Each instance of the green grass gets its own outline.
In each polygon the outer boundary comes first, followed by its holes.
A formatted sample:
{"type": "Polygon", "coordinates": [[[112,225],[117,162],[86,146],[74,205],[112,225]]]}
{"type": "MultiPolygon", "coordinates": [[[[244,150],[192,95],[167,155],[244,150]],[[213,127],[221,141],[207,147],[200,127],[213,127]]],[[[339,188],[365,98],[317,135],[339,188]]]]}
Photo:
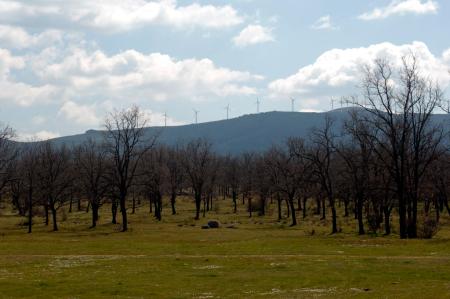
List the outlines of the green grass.
{"type": "Polygon", "coordinates": [[[42,218],[37,218],[33,234],[27,234],[22,219],[3,209],[0,218],[0,298],[259,298],[450,298],[450,229],[447,215],[442,218],[444,225],[433,240],[401,240],[395,235],[387,237],[356,236],[354,219],[338,218],[344,232],[329,236],[330,223],[312,215],[295,227],[290,229],[288,219],[278,224],[272,206],[267,216],[249,219],[243,208],[237,215],[231,213],[229,201],[219,200],[214,212],[210,212],[204,220],[193,221],[193,203],[187,199],[178,203],[179,215],[169,215],[169,208],[165,207],[162,222],[158,223],[148,214],[148,206],[140,207],[135,215],[130,215],[130,232],[120,233],[120,225],[109,224],[110,216],[109,207],[102,208],[99,226],[95,229],[89,229],[90,215],[83,212],[66,213],[67,219],[60,222],[60,232],[52,232],[42,224],[42,218]],[[214,231],[199,229],[209,219],[220,219],[223,227],[214,231]]]}

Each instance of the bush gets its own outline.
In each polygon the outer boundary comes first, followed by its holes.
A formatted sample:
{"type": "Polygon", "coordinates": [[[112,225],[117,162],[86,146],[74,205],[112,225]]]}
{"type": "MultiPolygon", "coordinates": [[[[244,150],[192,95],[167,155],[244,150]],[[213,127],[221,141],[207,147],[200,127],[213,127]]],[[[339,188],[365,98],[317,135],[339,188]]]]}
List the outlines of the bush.
{"type": "Polygon", "coordinates": [[[367,222],[369,229],[370,232],[374,234],[377,234],[377,230],[379,229],[379,220],[378,216],[374,214],[371,214],[367,216],[367,222]]]}
{"type": "Polygon", "coordinates": [[[418,233],[418,237],[424,239],[430,239],[434,236],[435,236],[438,231],[438,223],[435,219],[429,218],[425,218],[421,227],[419,228],[418,233]]]}

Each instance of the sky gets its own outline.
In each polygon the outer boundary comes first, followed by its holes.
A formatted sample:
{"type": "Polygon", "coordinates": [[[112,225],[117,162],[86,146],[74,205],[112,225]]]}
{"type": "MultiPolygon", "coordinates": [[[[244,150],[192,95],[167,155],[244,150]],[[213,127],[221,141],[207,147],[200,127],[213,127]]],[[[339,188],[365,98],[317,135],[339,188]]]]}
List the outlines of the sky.
{"type": "Polygon", "coordinates": [[[44,139],[81,133],[89,129],[101,129],[108,113],[137,104],[149,119],[149,125],[164,125],[165,113],[168,125],[190,124],[195,120],[194,110],[198,111],[198,122],[226,119],[228,105],[230,118],[256,112],[256,100],[260,101],[260,111],[291,111],[291,98],[295,99],[295,111],[326,111],[331,109],[331,99],[360,93],[362,66],[371,64],[376,58],[387,58],[395,65],[400,65],[402,56],[415,54],[419,61],[421,73],[439,83],[447,96],[450,83],[450,0],[234,0],[196,0],[72,0],[0,0],[0,122],[14,128],[20,140],[44,139]]]}

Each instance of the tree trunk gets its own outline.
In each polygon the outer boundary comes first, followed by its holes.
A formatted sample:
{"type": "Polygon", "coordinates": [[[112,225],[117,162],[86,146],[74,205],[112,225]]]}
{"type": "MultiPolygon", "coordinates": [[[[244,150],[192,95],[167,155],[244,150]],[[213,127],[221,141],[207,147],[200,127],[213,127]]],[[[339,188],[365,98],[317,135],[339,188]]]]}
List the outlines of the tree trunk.
{"type": "Polygon", "coordinates": [[[124,194],[121,194],[119,202],[120,206],[120,211],[122,215],[122,232],[126,232],[128,229],[127,213],[126,208],[126,194],[122,193],[124,194]]]}
{"type": "Polygon", "coordinates": [[[325,220],[326,218],[326,206],[324,198],[321,203],[322,209],[322,215],[321,220],[325,220]]]}
{"type": "Polygon", "coordinates": [[[250,196],[248,199],[248,206],[249,216],[251,219],[252,215],[252,199],[250,196]]]}
{"type": "Polygon", "coordinates": [[[32,231],[32,227],[33,209],[33,203],[32,196],[33,190],[31,186],[28,191],[28,204],[29,208],[28,215],[28,233],[31,233],[32,231]]]}
{"type": "Polygon", "coordinates": [[[116,224],[117,222],[116,218],[117,212],[117,204],[115,200],[113,200],[112,203],[111,211],[112,213],[112,224],[116,224]]]}
{"type": "Polygon", "coordinates": [[[282,217],[282,209],[281,200],[280,196],[277,196],[277,200],[278,212],[278,221],[281,221],[282,217]]]}
{"type": "Polygon", "coordinates": [[[234,208],[234,213],[237,213],[237,195],[236,191],[233,190],[232,193],[232,197],[234,208]]]}
{"type": "Polygon", "coordinates": [[[296,213],[294,205],[294,198],[292,197],[290,197],[288,201],[289,201],[289,205],[291,210],[292,220],[292,222],[291,226],[293,226],[297,225],[296,217],[296,213]]]}
{"type": "Polygon", "coordinates": [[[263,196],[260,196],[260,206],[261,204],[260,212],[260,216],[264,216],[265,214],[265,207],[266,199],[265,195],[261,195],[263,196]]]}
{"type": "Polygon", "coordinates": [[[53,205],[51,208],[52,216],[53,227],[53,231],[58,231],[57,220],[57,216],[56,214],[57,212],[53,205]]]}
{"type": "Polygon", "coordinates": [[[161,206],[162,204],[161,199],[161,195],[157,194],[155,196],[155,201],[154,199],[155,205],[155,218],[159,221],[161,221],[162,217],[161,210],[162,212],[161,206]]]}
{"type": "MultiPolygon", "coordinates": [[[[337,214],[335,204],[334,193],[332,192],[331,191],[328,195],[329,203],[331,208],[332,216],[332,234],[334,234],[338,232],[337,225],[337,214]]],[[[325,206],[324,202],[323,205],[325,206]]]]}
{"type": "Polygon", "coordinates": [[[196,213],[195,220],[199,220],[200,211],[201,205],[201,193],[197,193],[197,191],[194,196],[195,198],[196,213]]]}
{"type": "Polygon", "coordinates": [[[176,199],[176,194],[177,193],[173,192],[171,194],[171,200],[170,198],[172,213],[172,215],[175,215],[176,213],[175,205],[176,199]]]}
{"type": "Polygon", "coordinates": [[[98,220],[98,209],[99,209],[98,205],[93,203],[92,206],[92,224],[91,228],[95,228],[96,226],[96,224],[98,220]]]}
{"type": "Polygon", "coordinates": [[[286,198],[285,203],[286,201],[287,216],[287,218],[289,218],[291,213],[290,212],[290,207],[289,202],[286,198]]]}
{"type": "Polygon", "coordinates": [[[49,209],[48,204],[46,204],[44,205],[45,217],[45,225],[48,226],[49,224],[49,209]]]}
{"type": "Polygon", "coordinates": [[[304,196],[303,199],[303,219],[307,218],[306,217],[307,207],[306,205],[307,201],[307,196],[304,196]]]}
{"type": "Polygon", "coordinates": [[[132,213],[130,214],[135,214],[136,206],[136,200],[133,192],[132,201],[132,213]]]}
{"type": "Polygon", "coordinates": [[[316,209],[314,214],[316,215],[320,215],[321,213],[321,199],[317,197],[316,200],[316,209]]]}
{"type": "Polygon", "coordinates": [[[345,200],[344,201],[344,217],[348,217],[349,216],[348,207],[349,200],[347,199],[345,200]]]}
{"type": "Polygon", "coordinates": [[[364,235],[365,233],[363,219],[363,199],[359,197],[357,199],[357,208],[356,210],[358,222],[358,231],[359,235],[364,235]]]}
{"type": "Polygon", "coordinates": [[[390,235],[391,231],[390,220],[390,215],[391,211],[388,207],[384,207],[383,211],[384,213],[384,217],[385,231],[385,235],[390,235]]]}
{"type": "Polygon", "coordinates": [[[297,197],[297,211],[302,211],[302,205],[301,198],[299,197],[297,197]]]}
{"type": "Polygon", "coordinates": [[[73,195],[71,191],[70,200],[69,207],[69,211],[67,212],[72,213],[73,199],[73,195]]]}

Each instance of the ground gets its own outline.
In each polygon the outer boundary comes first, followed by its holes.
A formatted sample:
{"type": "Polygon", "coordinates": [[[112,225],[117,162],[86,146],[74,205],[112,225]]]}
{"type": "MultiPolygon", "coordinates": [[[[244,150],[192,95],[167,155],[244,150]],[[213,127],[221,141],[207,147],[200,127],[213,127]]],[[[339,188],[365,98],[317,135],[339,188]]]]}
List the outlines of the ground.
{"type": "Polygon", "coordinates": [[[331,224],[312,215],[295,227],[290,229],[288,220],[277,223],[272,206],[267,216],[249,218],[242,205],[237,215],[233,214],[229,201],[218,200],[213,211],[200,221],[194,221],[193,201],[186,199],[179,202],[179,215],[171,216],[169,207],[164,206],[162,223],[158,223],[149,214],[147,205],[140,206],[135,214],[130,216],[130,232],[120,233],[120,225],[111,225],[109,207],[102,207],[99,227],[89,230],[90,215],[83,211],[70,213],[60,210],[60,231],[51,233],[51,227],[44,227],[41,217],[37,218],[33,233],[27,235],[24,220],[5,207],[0,213],[0,298],[412,298],[450,298],[450,224],[447,216],[443,217],[444,224],[432,240],[400,240],[396,234],[387,237],[368,235],[360,237],[356,233],[354,219],[340,216],[338,221],[343,232],[329,236],[331,224]],[[220,229],[201,230],[208,219],[219,219],[223,225],[220,229]]]}

